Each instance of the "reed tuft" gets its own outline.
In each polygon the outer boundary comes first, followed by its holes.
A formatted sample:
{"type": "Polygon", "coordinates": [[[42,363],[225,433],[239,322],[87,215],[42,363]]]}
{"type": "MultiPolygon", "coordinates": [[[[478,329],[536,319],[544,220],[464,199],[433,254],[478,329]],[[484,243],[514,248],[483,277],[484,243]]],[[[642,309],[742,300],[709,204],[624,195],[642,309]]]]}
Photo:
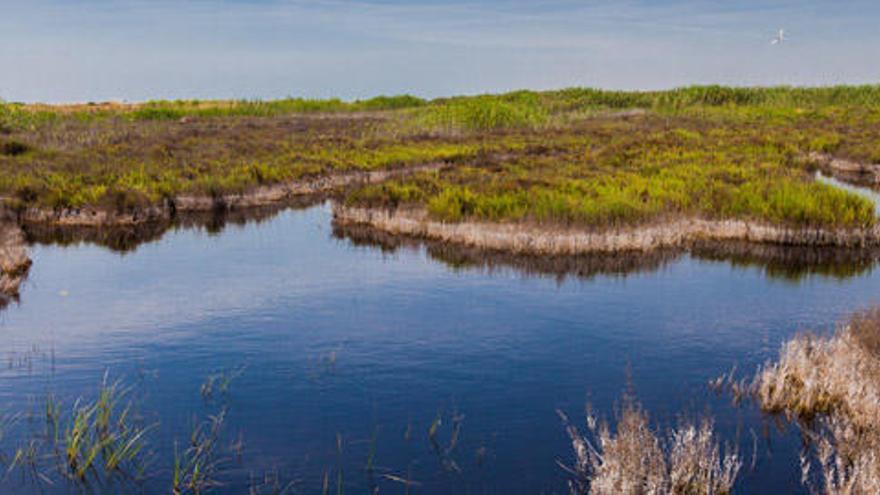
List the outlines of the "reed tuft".
{"type": "Polygon", "coordinates": [[[575,464],[565,469],[572,475],[569,484],[571,494],[683,495],[692,494],[726,494],[731,492],[742,464],[741,458],[736,451],[721,448],[715,436],[712,420],[706,419],[697,424],[686,420],[664,436],[651,427],[647,412],[635,401],[627,399],[613,432],[607,423],[599,423],[592,415],[588,415],[586,434],[582,434],[560,410],[559,414],[565,425],[575,453],[575,464]]]}

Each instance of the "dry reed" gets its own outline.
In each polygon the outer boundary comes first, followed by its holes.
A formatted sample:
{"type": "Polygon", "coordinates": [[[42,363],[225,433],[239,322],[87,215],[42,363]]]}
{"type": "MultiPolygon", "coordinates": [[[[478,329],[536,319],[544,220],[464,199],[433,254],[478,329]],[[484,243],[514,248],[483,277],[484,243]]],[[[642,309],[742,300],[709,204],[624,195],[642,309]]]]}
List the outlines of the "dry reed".
{"type": "Polygon", "coordinates": [[[880,356],[880,307],[855,314],[849,322],[830,336],[818,336],[806,333],[797,336],[783,345],[778,361],[766,364],[757,374],[752,385],[752,392],[764,411],[783,414],[801,426],[812,450],[813,458],[806,451],[802,455],[803,482],[821,486],[821,491],[830,495],[880,494],[880,356]]]}
{"type": "Polygon", "coordinates": [[[0,305],[8,298],[13,298],[18,295],[19,287],[23,281],[31,264],[31,260],[28,258],[24,235],[18,227],[11,224],[0,224],[0,305]]]}
{"type": "Polygon", "coordinates": [[[802,481],[815,491],[833,495],[852,495],[880,493],[880,424],[876,423],[880,414],[880,308],[872,308],[855,314],[832,335],[822,336],[811,333],[801,333],[782,345],[778,359],[764,364],[751,381],[735,379],[734,370],[709,383],[714,387],[728,387],[737,402],[752,397],[766,413],[783,415],[800,427],[806,441],[801,457],[802,481]]]}
{"type": "Polygon", "coordinates": [[[739,454],[731,450],[722,451],[715,437],[712,420],[706,418],[698,424],[684,420],[664,437],[651,427],[648,414],[635,401],[627,400],[618,419],[616,431],[612,432],[607,423],[600,423],[590,414],[587,419],[587,433],[582,435],[563,413],[559,413],[565,424],[575,453],[575,465],[566,468],[572,475],[569,484],[571,494],[630,494],[634,495],[699,494],[709,495],[730,493],[742,464],[739,454]]]}

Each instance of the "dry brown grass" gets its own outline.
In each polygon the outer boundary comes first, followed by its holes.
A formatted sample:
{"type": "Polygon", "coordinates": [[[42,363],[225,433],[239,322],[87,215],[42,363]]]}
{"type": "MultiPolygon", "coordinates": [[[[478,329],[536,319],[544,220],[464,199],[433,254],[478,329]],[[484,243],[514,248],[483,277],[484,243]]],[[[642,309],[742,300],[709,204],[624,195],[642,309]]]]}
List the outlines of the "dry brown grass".
{"type": "Polygon", "coordinates": [[[587,419],[587,433],[583,434],[560,412],[573,446],[576,463],[566,468],[572,475],[569,485],[572,494],[683,495],[694,494],[725,494],[730,493],[742,464],[740,457],[734,450],[723,452],[715,437],[712,420],[706,418],[698,424],[685,420],[665,437],[651,427],[648,414],[635,401],[627,400],[613,432],[607,423],[599,424],[591,414],[587,419]]]}
{"type": "Polygon", "coordinates": [[[849,326],[849,332],[858,343],[863,350],[873,355],[875,358],[880,359],[880,327],[880,323],[880,307],[875,307],[856,314],[852,319],[849,326]]]}
{"type": "Polygon", "coordinates": [[[802,333],[783,345],[778,361],[766,364],[758,373],[752,385],[752,392],[764,411],[784,414],[802,427],[814,457],[808,451],[802,454],[803,479],[806,484],[820,486],[822,491],[830,495],[880,494],[880,352],[880,307],[857,313],[833,335],[825,337],[802,333]]]}
{"type": "Polygon", "coordinates": [[[8,298],[17,296],[20,284],[24,279],[31,264],[31,260],[28,257],[23,234],[19,228],[12,224],[6,224],[0,223],[0,306],[5,305],[8,298]]]}
{"type": "MultiPolygon", "coordinates": [[[[880,437],[875,426],[867,429],[854,424],[848,417],[839,414],[829,416],[821,421],[821,429],[816,433],[811,431],[807,436],[812,439],[812,446],[818,468],[819,483],[823,492],[829,495],[864,495],[880,493],[880,437]]],[[[802,456],[803,479],[805,483],[812,484],[811,461],[805,452],[802,456]]]]}
{"type": "Polygon", "coordinates": [[[855,425],[878,427],[877,420],[880,416],[880,359],[877,352],[880,335],[880,311],[875,309],[855,315],[850,323],[840,328],[833,336],[824,337],[806,333],[798,335],[783,346],[778,361],[766,364],[756,376],[755,392],[762,407],[769,412],[781,412],[793,419],[811,420],[820,415],[839,414],[847,416],[855,425]]]}

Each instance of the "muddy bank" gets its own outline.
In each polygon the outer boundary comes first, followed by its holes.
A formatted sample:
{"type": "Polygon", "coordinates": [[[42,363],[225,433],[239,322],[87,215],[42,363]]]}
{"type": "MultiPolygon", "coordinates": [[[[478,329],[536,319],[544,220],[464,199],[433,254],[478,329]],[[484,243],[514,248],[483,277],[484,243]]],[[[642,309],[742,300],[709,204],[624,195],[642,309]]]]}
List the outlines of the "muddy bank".
{"type": "Polygon", "coordinates": [[[27,252],[24,234],[18,226],[9,222],[0,222],[0,307],[5,306],[9,301],[18,297],[20,285],[26,277],[31,264],[27,252]]]}
{"type": "Polygon", "coordinates": [[[836,178],[848,183],[861,186],[872,187],[876,187],[880,186],[880,164],[857,162],[845,159],[835,157],[829,154],[816,152],[813,152],[808,155],[809,160],[817,164],[822,171],[836,178]]]}
{"type": "Polygon", "coordinates": [[[392,178],[425,171],[439,170],[450,165],[444,162],[372,171],[356,171],[332,174],[326,176],[258,187],[245,192],[221,195],[183,195],[167,199],[160,205],[149,206],[127,211],[117,211],[97,207],[65,208],[55,209],[32,207],[13,209],[7,206],[1,208],[4,214],[13,217],[22,225],[38,224],[65,227],[85,227],[132,226],[150,223],[166,223],[178,216],[189,214],[209,213],[221,211],[242,210],[296,203],[302,198],[325,198],[348,187],[382,182],[392,178]]]}
{"type": "Polygon", "coordinates": [[[370,209],[335,205],[334,210],[334,221],[341,225],[350,224],[368,225],[392,234],[415,236],[462,245],[534,255],[573,255],[590,253],[634,251],[643,252],[661,248],[683,248],[696,241],[740,241],[793,246],[864,248],[880,246],[880,227],[860,229],[836,229],[775,226],[758,222],[739,220],[678,219],[649,225],[598,230],[503,223],[474,222],[446,223],[430,219],[425,211],[420,209],[370,209]]]}

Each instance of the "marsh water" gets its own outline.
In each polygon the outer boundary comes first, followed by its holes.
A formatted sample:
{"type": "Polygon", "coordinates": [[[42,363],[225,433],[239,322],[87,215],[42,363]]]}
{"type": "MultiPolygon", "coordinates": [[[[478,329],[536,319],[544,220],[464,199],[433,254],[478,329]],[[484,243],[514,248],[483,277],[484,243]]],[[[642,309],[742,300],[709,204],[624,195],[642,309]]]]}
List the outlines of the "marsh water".
{"type": "MultiPolygon", "coordinates": [[[[676,253],[605,260],[585,259],[553,263],[452,252],[416,243],[400,245],[334,229],[330,204],[283,211],[263,221],[212,229],[175,229],[124,253],[90,243],[36,244],[31,248],[34,264],[20,301],[0,314],[2,365],[0,372],[0,412],[22,418],[3,438],[0,448],[9,457],[26,438],[27,422],[39,422],[47,395],[53,395],[68,412],[79,397],[93,396],[105,375],[128,384],[139,422],[156,426],[147,434],[145,481],[132,482],[124,491],[169,492],[175,448],[185,448],[195,424],[225,409],[216,492],[240,493],[275,479],[299,493],[322,493],[326,481],[331,493],[411,493],[563,493],[571,447],[555,410],[582,421],[586,404],[611,420],[626,390],[637,396],[659,428],[673,427],[682,416],[713,416],[720,439],[737,446],[746,461],[737,487],[740,492],[792,493],[801,491],[798,430],[764,417],[748,404],[737,407],[707,388],[707,381],[735,367],[746,374],[777,353],[782,342],[799,330],[830,331],[845,314],[879,300],[880,278],[871,259],[853,259],[849,254],[784,256],[772,252],[676,253]]],[[[78,492],[81,486],[60,482],[50,485],[14,470],[3,478],[3,492],[78,492]]],[[[118,486],[91,485],[88,491],[120,491],[118,486]]]]}

